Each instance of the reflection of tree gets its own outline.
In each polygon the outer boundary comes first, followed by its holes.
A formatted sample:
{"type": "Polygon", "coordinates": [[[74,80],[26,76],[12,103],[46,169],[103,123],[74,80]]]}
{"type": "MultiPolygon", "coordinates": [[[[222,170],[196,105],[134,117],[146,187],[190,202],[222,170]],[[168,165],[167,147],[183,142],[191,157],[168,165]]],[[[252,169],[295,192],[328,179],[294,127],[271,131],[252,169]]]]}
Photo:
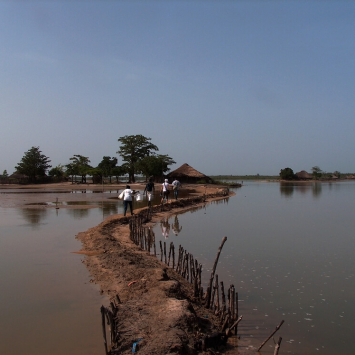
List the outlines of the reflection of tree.
{"type": "Polygon", "coordinates": [[[173,229],[173,233],[177,236],[181,231],[182,230],[182,226],[179,225],[179,221],[177,215],[175,215],[174,221],[171,225],[172,229],[173,229]]]}
{"type": "Polygon", "coordinates": [[[316,198],[318,198],[320,195],[322,191],[322,184],[320,183],[315,183],[313,186],[312,193],[313,191],[313,196],[316,198]]]}
{"type": "Polygon", "coordinates": [[[102,207],[104,217],[106,217],[113,214],[118,214],[118,203],[104,203],[102,207]]]}
{"type": "Polygon", "coordinates": [[[165,239],[169,237],[170,228],[170,224],[169,223],[168,218],[164,218],[160,223],[162,234],[163,235],[165,239]]]}
{"type": "Polygon", "coordinates": [[[44,208],[22,208],[24,209],[20,209],[20,210],[22,213],[25,220],[31,224],[36,225],[40,223],[42,221],[41,220],[45,219],[47,214],[47,210],[44,208]]]}
{"type": "Polygon", "coordinates": [[[287,197],[291,197],[293,195],[294,191],[294,185],[292,184],[290,184],[282,182],[280,184],[280,192],[282,196],[287,197]]]}
{"type": "Polygon", "coordinates": [[[74,209],[67,209],[68,214],[72,216],[75,219],[80,219],[88,216],[89,212],[90,209],[72,208],[74,209]]]}

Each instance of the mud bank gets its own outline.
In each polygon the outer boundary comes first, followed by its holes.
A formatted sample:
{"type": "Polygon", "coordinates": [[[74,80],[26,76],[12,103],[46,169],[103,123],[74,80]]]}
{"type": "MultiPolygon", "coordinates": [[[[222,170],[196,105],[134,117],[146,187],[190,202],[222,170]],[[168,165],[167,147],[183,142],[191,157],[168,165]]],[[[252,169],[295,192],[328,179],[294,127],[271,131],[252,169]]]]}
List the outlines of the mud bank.
{"type": "MultiPolygon", "coordinates": [[[[117,308],[117,332],[118,346],[114,349],[120,354],[132,354],[132,345],[140,339],[137,345],[140,354],[195,354],[204,352],[193,347],[196,341],[206,335],[219,331],[221,327],[219,318],[210,310],[206,309],[199,300],[194,297],[192,285],[173,270],[146,251],[142,250],[130,240],[129,218],[120,215],[110,217],[96,227],[77,235],[83,246],[82,253],[87,255],[83,261],[92,276],[92,281],[100,286],[101,293],[107,295],[117,308]]],[[[147,226],[159,222],[163,217],[203,205],[214,200],[228,198],[235,194],[227,189],[221,188],[209,188],[208,193],[205,188],[197,191],[196,196],[176,201],[171,201],[163,206],[153,206],[150,220],[147,226]]],[[[214,353],[232,354],[248,354],[248,343],[233,339],[233,345],[228,342],[214,349],[214,353]],[[238,350],[234,347],[238,342],[238,350]]],[[[136,214],[146,215],[147,209],[134,210],[136,214]]]]}

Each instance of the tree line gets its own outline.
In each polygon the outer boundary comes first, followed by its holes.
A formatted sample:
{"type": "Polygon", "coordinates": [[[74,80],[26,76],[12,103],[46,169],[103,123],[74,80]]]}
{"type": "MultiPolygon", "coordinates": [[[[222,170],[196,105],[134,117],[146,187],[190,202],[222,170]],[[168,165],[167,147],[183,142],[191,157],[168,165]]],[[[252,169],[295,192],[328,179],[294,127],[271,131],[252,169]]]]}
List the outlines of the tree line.
{"type": "MultiPolygon", "coordinates": [[[[176,163],[170,156],[155,153],[159,150],[157,146],[151,143],[151,139],[141,135],[127,135],[117,139],[120,144],[119,150],[115,152],[121,156],[123,163],[122,165],[117,165],[118,160],[116,157],[104,156],[101,162],[95,167],[91,166],[89,157],[76,154],[69,158],[70,163],[63,165],[59,164],[58,166],[52,168],[50,158],[43,154],[39,147],[33,146],[26,152],[19,163],[15,166],[15,173],[24,175],[28,177],[29,181],[35,183],[40,178],[48,176],[57,181],[66,178],[71,178],[72,182],[76,179],[76,176],[80,176],[82,183],[86,183],[86,176],[93,176],[93,182],[101,183],[104,177],[109,178],[111,183],[112,177],[116,177],[117,181],[120,176],[128,175],[130,183],[134,183],[136,174],[141,174],[146,177],[162,177],[170,170],[169,166],[176,163]]],[[[8,177],[6,169],[3,174],[3,177],[8,177]]]]}
{"type": "MultiPolygon", "coordinates": [[[[314,180],[322,180],[332,179],[333,177],[340,178],[342,177],[342,175],[339,171],[335,171],[332,173],[322,171],[318,166],[315,166],[311,168],[312,174],[310,174],[314,180]]],[[[297,180],[299,179],[297,175],[295,174],[291,168],[288,167],[284,169],[281,169],[279,175],[281,180],[297,180]]]]}

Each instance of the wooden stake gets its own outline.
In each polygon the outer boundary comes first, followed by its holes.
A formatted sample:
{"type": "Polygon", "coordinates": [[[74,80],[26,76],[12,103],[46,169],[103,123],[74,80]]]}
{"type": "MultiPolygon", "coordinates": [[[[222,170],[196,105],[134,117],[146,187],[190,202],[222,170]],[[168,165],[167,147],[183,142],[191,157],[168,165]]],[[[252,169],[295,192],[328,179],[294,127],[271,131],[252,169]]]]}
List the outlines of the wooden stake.
{"type": "Polygon", "coordinates": [[[164,259],[166,265],[167,263],[166,248],[166,243],[164,240],[164,259]]]}
{"type": "Polygon", "coordinates": [[[242,315],[238,320],[234,322],[232,326],[226,330],[226,336],[228,337],[233,329],[233,328],[237,328],[237,326],[242,319],[243,317],[242,315]]]}
{"type": "Polygon", "coordinates": [[[170,266],[170,260],[172,249],[172,244],[173,244],[171,241],[170,245],[168,259],[167,265],[170,266]]]}
{"type": "Polygon", "coordinates": [[[218,250],[217,254],[213,267],[209,283],[209,293],[207,294],[206,307],[206,308],[210,308],[210,303],[211,291],[214,277],[218,261],[223,246],[227,239],[226,235],[222,240],[221,244],[218,250]]]}
{"type": "Polygon", "coordinates": [[[278,355],[282,339],[282,337],[279,337],[279,339],[275,347],[274,354],[274,355],[278,355]]]}
{"type": "Polygon", "coordinates": [[[222,306],[223,312],[226,312],[226,300],[225,296],[224,287],[223,281],[221,281],[221,288],[222,302],[222,306]]]}
{"type": "Polygon", "coordinates": [[[163,254],[162,241],[159,241],[160,243],[161,259],[161,263],[163,260],[163,254]]]}
{"type": "Polygon", "coordinates": [[[104,340],[105,352],[106,355],[110,354],[108,353],[107,342],[106,333],[105,316],[105,310],[104,306],[101,306],[102,323],[103,336],[104,340]]]}
{"type": "Polygon", "coordinates": [[[280,323],[271,334],[261,345],[257,350],[257,352],[260,351],[260,350],[267,342],[280,328],[284,322],[284,321],[283,319],[280,323]]]}

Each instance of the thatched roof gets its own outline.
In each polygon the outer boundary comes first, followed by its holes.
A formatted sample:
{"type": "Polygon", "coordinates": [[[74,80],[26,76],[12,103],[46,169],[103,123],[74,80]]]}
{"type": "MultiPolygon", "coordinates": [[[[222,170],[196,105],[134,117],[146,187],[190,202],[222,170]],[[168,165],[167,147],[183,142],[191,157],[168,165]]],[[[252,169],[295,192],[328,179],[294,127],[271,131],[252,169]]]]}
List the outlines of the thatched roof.
{"type": "Polygon", "coordinates": [[[311,179],[313,178],[312,175],[307,172],[303,170],[301,171],[296,173],[295,175],[300,179],[311,179]]]}
{"type": "Polygon", "coordinates": [[[202,173],[198,171],[186,163],[185,163],[177,169],[173,171],[168,174],[168,178],[189,179],[200,180],[204,179],[204,180],[208,181],[212,180],[209,177],[202,173]]]}

